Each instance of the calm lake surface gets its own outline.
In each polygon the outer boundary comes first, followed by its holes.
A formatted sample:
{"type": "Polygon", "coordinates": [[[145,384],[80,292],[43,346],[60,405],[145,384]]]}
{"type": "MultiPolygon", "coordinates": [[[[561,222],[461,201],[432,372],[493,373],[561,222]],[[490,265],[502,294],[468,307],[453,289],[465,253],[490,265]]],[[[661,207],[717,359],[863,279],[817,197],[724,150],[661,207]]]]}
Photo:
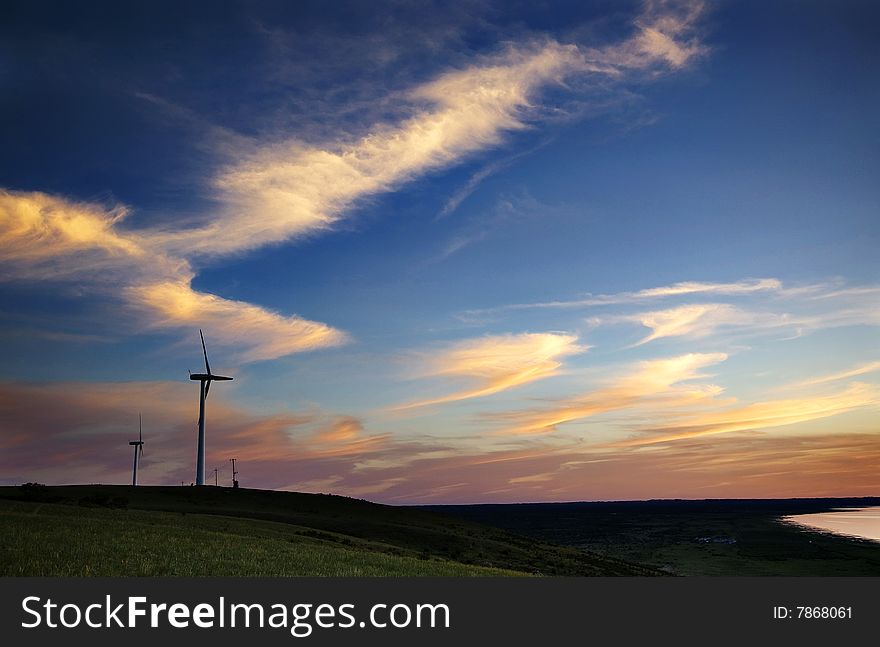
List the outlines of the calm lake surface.
{"type": "Polygon", "coordinates": [[[853,536],[876,541],[880,541],[880,506],[873,507],[840,509],[828,512],[787,516],[783,517],[783,521],[794,523],[812,529],[816,529],[842,535],[853,536]]]}

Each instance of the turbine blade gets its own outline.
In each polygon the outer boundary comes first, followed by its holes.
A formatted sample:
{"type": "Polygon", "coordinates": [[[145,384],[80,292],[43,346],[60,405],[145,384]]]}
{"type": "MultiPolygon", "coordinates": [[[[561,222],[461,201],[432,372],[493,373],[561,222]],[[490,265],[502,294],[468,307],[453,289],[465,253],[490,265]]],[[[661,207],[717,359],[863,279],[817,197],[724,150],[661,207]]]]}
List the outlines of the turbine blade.
{"type": "Polygon", "coordinates": [[[210,387],[212,380],[208,379],[206,382],[205,393],[205,399],[207,399],[210,387]]]}
{"type": "Polygon", "coordinates": [[[140,444],[139,447],[139,456],[142,457],[143,455],[143,444],[140,444]]]}
{"type": "Polygon", "coordinates": [[[211,374],[210,367],[208,361],[205,343],[203,334],[200,328],[201,345],[202,343],[204,357],[205,361],[206,371],[209,376],[211,374]]]}
{"type": "Polygon", "coordinates": [[[139,413],[139,441],[143,442],[142,441],[142,415],[143,414],[139,413]]]}

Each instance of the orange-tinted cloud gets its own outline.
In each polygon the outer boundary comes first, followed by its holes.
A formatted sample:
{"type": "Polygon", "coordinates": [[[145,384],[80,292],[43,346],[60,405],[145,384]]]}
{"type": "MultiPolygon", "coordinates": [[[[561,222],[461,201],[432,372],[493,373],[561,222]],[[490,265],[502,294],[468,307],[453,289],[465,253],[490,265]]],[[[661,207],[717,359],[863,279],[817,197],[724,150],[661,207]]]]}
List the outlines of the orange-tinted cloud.
{"type": "Polygon", "coordinates": [[[151,276],[176,276],[189,272],[188,262],[181,260],[173,260],[152,245],[148,235],[124,230],[122,226],[130,211],[126,207],[73,201],[39,192],[14,192],[0,189],[0,263],[5,279],[41,280],[92,277],[97,282],[106,283],[118,280],[118,272],[123,271],[127,275],[144,273],[151,276]]]}
{"type": "Polygon", "coordinates": [[[474,153],[499,144],[507,133],[526,128],[534,114],[539,92],[549,86],[558,86],[572,78],[593,75],[603,78],[603,83],[646,70],[680,69],[705,50],[698,40],[695,26],[704,6],[698,3],[660,4],[648,3],[634,25],[634,34],[624,41],[595,50],[548,40],[509,46],[500,54],[475,60],[471,65],[442,74],[402,95],[409,116],[397,122],[373,124],[363,136],[314,146],[285,136],[268,143],[258,143],[215,177],[213,184],[225,209],[213,223],[182,233],[174,245],[212,255],[244,250],[327,230],[361,199],[393,189],[416,176],[456,163],[474,153]]]}
{"type": "Polygon", "coordinates": [[[753,318],[748,314],[728,304],[707,303],[703,304],[684,305],[664,310],[647,312],[625,317],[624,319],[637,322],[651,330],[650,334],[638,342],[638,346],[665,337],[679,337],[684,336],[697,338],[709,336],[720,327],[752,322],[753,318]]]}
{"type": "Polygon", "coordinates": [[[247,361],[276,358],[288,354],[343,344],[348,339],[344,333],[328,325],[294,316],[285,316],[258,306],[194,290],[191,285],[194,273],[185,259],[173,257],[163,250],[164,235],[149,231],[130,232],[119,227],[128,213],[124,207],[74,202],[36,192],[29,193],[0,191],[0,264],[8,279],[90,280],[97,291],[114,293],[137,311],[139,321],[147,328],[206,328],[213,339],[245,348],[236,359],[247,361]]]}
{"type": "Polygon", "coordinates": [[[826,395],[784,400],[764,401],[741,406],[687,415],[680,415],[674,424],[641,430],[636,438],[616,443],[617,446],[638,446],[670,442],[690,438],[743,431],[767,429],[826,418],[857,409],[880,406],[880,387],[856,382],[840,392],[826,395]]]}
{"type": "Polygon", "coordinates": [[[826,418],[853,411],[880,407],[880,386],[854,382],[841,391],[783,400],[771,400],[740,404],[731,398],[721,399],[722,387],[709,383],[699,383],[701,369],[727,359],[725,354],[689,354],[671,358],[641,362],[629,372],[615,378],[604,387],[580,396],[557,401],[547,406],[486,415],[500,426],[503,435],[527,435],[556,431],[559,426],[610,412],[628,413],[627,424],[621,431],[627,438],[609,442],[595,443],[596,447],[612,448],[639,447],[675,442],[699,437],[778,428],[826,418]]]}
{"type": "Polygon", "coordinates": [[[640,362],[606,386],[580,396],[557,401],[548,406],[487,415],[489,419],[501,424],[503,434],[531,434],[555,431],[559,425],[584,419],[603,413],[651,405],[655,408],[689,405],[720,394],[721,388],[711,384],[692,384],[693,380],[703,377],[699,371],[703,368],[725,360],[727,356],[721,353],[707,354],[692,353],[676,357],[640,362]]]}
{"type": "Polygon", "coordinates": [[[585,449],[577,443],[556,446],[549,444],[537,445],[527,450],[503,450],[418,461],[401,469],[391,467],[375,472],[374,478],[389,479],[405,474],[414,475],[405,485],[384,490],[380,499],[392,502],[457,502],[461,503],[539,501],[609,500],[660,498],[751,498],[817,496],[873,496],[880,486],[875,467],[880,458],[880,437],[877,433],[773,436],[753,433],[684,440],[647,451],[643,448],[585,449]]]}
{"type": "MultiPolygon", "coordinates": [[[[367,431],[361,419],[315,411],[261,415],[237,407],[212,393],[207,412],[208,468],[221,467],[220,482],[229,484],[228,458],[235,457],[243,486],[329,492],[392,502],[467,502],[714,497],[848,496],[875,494],[880,484],[875,468],[880,460],[879,433],[787,433],[784,437],[755,431],[741,431],[706,437],[690,437],[650,447],[595,447],[571,439],[555,443],[552,435],[523,440],[521,447],[464,447],[427,438],[405,440],[367,431]]],[[[137,432],[137,410],[143,410],[145,449],[139,477],[144,484],[176,484],[193,481],[198,391],[192,383],[158,383],[37,385],[0,383],[0,473],[5,484],[36,480],[48,483],[95,482],[126,483],[130,480],[131,448],[127,443],[137,432]]]]}
{"type": "Polygon", "coordinates": [[[444,75],[412,90],[408,96],[410,104],[420,106],[414,115],[397,124],[375,124],[367,135],[350,142],[334,142],[322,147],[307,146],[293,139],[261,146],[223,170],[213,182],[227,208],[220,221],[186,233],[179,242],[210,255],[252,248],[328,229],[359,199],[392,189],[419,174],[450,165],[475,152],[498,144],[505,132],[525,128],[523,118],[541,87],[590,68],[576,47],[550,43],[513,49],[498,57],[444,75]]]}
{"type": "Polygon", "coordinates": [[[352,416],[338,416],[319,428],[311,438],[312,441],[319,446],[334,445],[342,443],[350,443],[353,441],[364,438],[365,434],[363,423],[359,418],[352,416]]]}
{"type": "Polygon", "coordinates": [[[304,319],[294,315],[285,316],[245,302],[231,300],[193,290],[188,282],[169,281],[132,287],[125,290],[125,297],[132,305],[147,313],[149,325],[156,328],[201,327],[210,332],[211,338],[233,345],[249,348],[237,356],[242,362],[274,358],[305,351],[341,345],[348,340],[343,332],[325,324],[304,319]]]}
{"type": "MultiPolygon", "coordinates": [[[[193,383],[186,382],[74,383],[28,384],[0,382],[0,473],[6,483],[33,480],[52,483],[77,482],[127,482],[130,478],[130,449],[127,442],[137,436],[138,412],[143,414],[145,448],[140,478],[144,484],[173,484],[193,481],[199,391],[193,383]]],[[[212,390],[207,409],[207,466],[225,468],[228,458],[235,457],[241,461],[240,469],[250,472],[250,483],[277,488],[305,472],[334,469],[353,470],[356,462],[386,449],[388,436],[365,433],[359,419],[316,411],[261,414],[236,406],[212,390]]]]}
{"type": "Polygon", "coordinates": [[[477,383],[474,387],[440,396],[398,406],[398,410],[414,408],[457,401],[491,395],[558,374],[563,358],[588,350],[585,346],[577,345],[577,336],[555,333],[529,333],[490,336],[459,342],[428,357],[425,363],[424,375],[428,376],[464,378],[477,383]]]}
{"type": "Polygon", "coordinates": [[[268,359],[299,351],[338,345],[346,336],[330,326],[193,290],[193,258],[227,255],[325,230],[344,217],[359,200],[394,188],[420,174],[448,166],[476,152],[498,144],[507,132],[526,128],[538,93],[548,85],[558,85],[572,75],[596,74],[616,78],[628,71],[649,69],[663,64],[679,68],[700,49],[689,39],[699,6],[688,4],[686,12],[650,3],[637,23],[635,35],[620,44],[586,52],[575,46],[550,41],[513,46],[493,57],[480,59],[468,67],[448,72],[401,95],[409,115],[396,123],[377,123],[361,138],[309,146],[283,133],[270,142],[239,143],[237,160],[226,165],[211,182],[219,207],[198,222],[159,229],[125,229],[128,207],[88,204],[41,193],[0,191],[0,264],[7,280],[57,280],[75,277],[81,286],[99,286],[106,292],[120,291],[146,313],[146,324],[161,327],[187,327],[208,322],[215,336],[251,344],[242,359],[268,359]]]}
{"type": "Polygon", "coordinates": [[[874,361],[861,364],[845,370],[820,376],[805,380],[789,386],[789,388],[799,388],[818,385],[864,375],[880,371],[880,362],[874,361]]]}

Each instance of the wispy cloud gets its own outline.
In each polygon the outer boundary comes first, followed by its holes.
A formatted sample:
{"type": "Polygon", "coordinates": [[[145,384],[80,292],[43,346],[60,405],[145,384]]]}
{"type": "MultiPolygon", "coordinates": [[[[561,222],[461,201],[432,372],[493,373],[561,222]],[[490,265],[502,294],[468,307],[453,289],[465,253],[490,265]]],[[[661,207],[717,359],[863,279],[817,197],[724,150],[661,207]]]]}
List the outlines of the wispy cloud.
{"type": "Polygon", "coordinates": [[[153,245],[149,233],[127,231],[121,228],[130,210],[122,205],[105,205],[69,200],[39,192],[15,192],[0,189],[0,263],[5,280],[27,280],[88,279],[98,282],[112,283],[118,279],[116,272],[143,273],[153,276],[178,276],[189,271],[189,264],[184,260],[171,258],[153,245]]]}
{"type": "Polygon", "coordinates": [[[194,290],[190,284],[195,275],[188,261],[168,254],[163,248],[164,235],[148,230],[133,232],[120,227],[128,212],[124,207],[74,202],[43,194],[2,191],[0,195],[0,262],[7,280],[73,280],[90,283],[95,292],[114,294],[137,312],[139,321],[144,328],[186,328],[203,327],[220,343],[234,343],[243,350],[237,358],[242,361],[269,359],[292,353],[339,345],[346,341],[346,335],[333,327],[294,316],[284,316],[258,306],[194,290]]]}
{"type": "Polygon", "coordinates": [[[682,68],[694,59],[707,53],[708,49],[693,32],[696,23],[704,12],[705,4],[700,1],[677,3],[660,0],[650,0],[646,3],[643,15],[636,23],[640,29],[634,39],[623,47],[634,60],[630,65],[637,65],[661,57],[673,68],[682,68]]]}
{"type": "Polygon", "coordinates": [[[561,425],[588,418],[599,414],[650,405],[655,408],[686,405],[718,395],[722,392],[722,388],[712,384],[694,384],[693,381],[703,377],[699,370],[726,360],[727,356],[721,353],[700,354],[691,353],[675,357],[639,362],[622,375],[609,381],[608,385],[594,391],[575,397],[558,400],[546,406],[502,413],[486,414],[488,419],[500,425],[500,433],[507,435],[546,433],[554,431],[561,425]]]}
{"type": "Polygon", "coordinates": [[[694,295],[740,295],[766,291],[779,291],[782,287],[781,280],[770,278],[763,278],[724,283],[689,281],[635,291],[611,294],[589,295],[577,299],[511,304],[487,309],[466,311],[466,315],[486,314],[508,310],[551,309],[579,309],[588,307],[637,303],[670,297],[694,295]]]}
{"type": "Polygon", "coordinates": [[[789,385],[788,388],[799,388],[824,384],[831,382],[839,381],[880,371],[880,361],[873,361],[858,365],[846,370],[823,375],[789,385]]]}
{"type": "Polygon", "coordinates": [[[658,287],[641,290],[632,294],[635,299],[689,295],[696,294],[706,294],[735,295],[766,291],[779,291],[782,287],[782,282],[773,278],[763,278],[736,282],[720,283],[712,283],[693,281],[680,282],[667,286],[658,287]]]}
{"type": "Polygon", "coordinates": [[[362,199],[393,189],[416,176],[456,163],[476,152],[499,145],[507,133],[527,128],[532,120],[540,115],[538,94],[548,86],[560,86],[570,77],[594,75],[625,82],[628,74],[650,70],[656,73],[681,68],[706,51],[696,32],[697,20],[705,8],[698,2],[666,3],[648,2],[636,20],[634,33],[627,40],[601,48],[587,48],[547,40],[508,46],[502,53],[480,59],[465,68],[450,71],[401,95],[410,107],[411,116],[398,123],[375,123],[362,138],[314,147],[293,138],[260,145],[224,170],[213,180],[221,202],[228,206],[220,221],[188,233],[185,243],[209,254],[221,254],[306,235],[329,228],[362,199]]]}
{"type": "Polygon", "coordinates": [[[318,444],[336,443],[350,441],[362,436],[364,433],[364,428],[361,420],[352,416],[341,416],[320,428],[313,438],[318,444]]]}
{"type": "Polygon", "coordinates": [[[452,402],[491,395],[555,375],[559,372],[563,361],[566,357],[586,351],[587,347],[577,344],[577,336],[555,333],[529,333],[516,335],[497,335],[459,342],[443,350],[422,358],[423,376],[461,378],[477,383],[473,387],[439,396],[397,406],[396,411],[452,402]]]}
{"type": "Polygon", "coordinates": [[[706,303],[686,304],[662,310],[599,318],[596,323],[636,322],[650,329],[652,333],[640,341],[639,345],[665,337],[705,338],[716,334],[722,329],[735,330],[738,334],[753,335],[780,331],[789,334],[791,339],[817,330],[839,327],[863,325],[880,325],[880,309],[863,297],[863,289],[856,292],[838,290],[834,295],[823,295],[819,286],[811,286],[811,290],[802,292],[780,288],[771,294],[776,299],[759,301],[755,299],[747,307],[721,303],[706,303]]]}
{"type": "MultiPolygon", "coordinates": [[[[688,497],[713,486],[713,496],[851,496],[876,492],[880,444],[877,433],[770,433],[746,432],[684,437],[654,444],[649,452],[642,446],[610,446],[544,435],[523,439],[519,445],[457,447],[428,438],[404,440],[370,432],[362,419],[315,410],[262,414],[237,407],[226,397],[212,403],[208,441],[208,466],[224,466],[229,455],[239,457],[240,478],[247,486],[338,493],[391,502],[456,502],[599,499],[612,500],[644,498],[646,490],[656,497],[688,497]]],[[[129,482],[131,454],[127,443],[137,431],[137,410],[143,410],[147,445],[139,476],[145,484],[176,484],[193,480],[198,390],[189,383],[98,383],[18,384],[0,383],[0,472],[3,483],[129,482]]],[[[699,375],[699,360],[690,357],[643,373],[635,382],[667,382],[671,375],[699,375]]],[[[645,408],[643,420],[667,420],[673,408],[645,408]]],[[[824,412],[846,406],[843,399],[816,407],[824,412]]],[[[727,421],[751,415],[742,406],[727,421]]],[[[866,395],[853,392],[850,404],[856,404],[866,395]]],[[[768,412],[751,411],[763,419],[768,412]]],[[[221,479],[229,478],[229,470],[221,472],[221,479]]]]}
{"type": "MultiPolygon", "coordinates": [[[[641,447],[736,432],[749,432],[787,426],[880,406],[880,387],[857,382],[840,391],[792,399],[759,401],[740,405],[734,398],[720,398],[724,391],[720,386],[705,382],[700,370],[725,360],[725,354],[692,354],[641,362],[620,376],[610,379],[607,385],[583,395],[556,401],[547,406],[487,415],[489,419],[500,425],[503,435],[535,434],[555,431],[559,426],[610,412],[627,413],[628,424],[617,432],[625,434],[626,438],[609,442],[593,442],[594,446],[609,448],[641,447]]],[[[862,367],[855,375],[876,369],[862,367]]]]}
{"type": "Polygon", "coordinates": [[[489,320],[518,311],[547,310],[601,310],[606,312],[590,317],[587,321],[592,327],[625,323],[638,323],[653,331],[636,345],[642,345],[654,340],[668,337],[705,338],[727,329],[739,335],[760,335],[770,332],[785,333],[790,340],[823,329],[853,326],[880,326],[880,309],[870,297],[880,293],[880,288],[874,285],[842,286],[839,282],[788,286],[773,277],[720,283],[690,281],[620,293],[591,295],[576,299],[506,305],[492,308],[469,310],[456,315],[462,320],[468,322],[489,320]],[[633,309],[654,302],[677,304],[660,309],[632,313],[633,309]],[[698,300],[704,298],[714,299],[720,296],[729,297],[733,304],[698,300]]]}
{"type": "Polygon", "coordinates": [[[463,185],[450,196],[436,217],[437,220],[447,217],[456,211],[463,201],[467,199],[485,179],[511,165],[517,160],[534,152],[538,148],[547,142],[544,142],[537,147],[511,155],[503,159],[495,161],[485,165],[470,176],[467,182],[463,185]]]}
{"type": "Polygon", "coordinates": [[[490,176],[511,163],[511,160],[504,160],[504,161],[488,164],[471,175],[467,182],[450,196],[438,214],[437,218],[443,218],[455,212],[463,201],[473,193],[481,182],[490,176]]]}
{"type": "Polygon", "coordinates": [[[514,195],[501,195],[491,209],[474,217],[462,227],[441,247],[440,252],[428,262],[440,262],[465,248],[481,241],[498,232],[508,231],[519,223],[528,221],[537,217],[546,218],[566,210],[562,207],[543,203],[537,200],[526,192],[520,192],[514,195]]]}
{"type": "Polygon", "coordinates": [[[674,425],[640,430],[638,437],[617,443],[616,446],[642,446],[727,433],[766,429],[826,418],[857,409],[880,406],[880,388],[866,384],[854,384],[842,391],[822,396],[784,400],[764,401],[737,407],[685,416],[674,425]]]}
{"type": "Polygon", "coordinates": [[[623,320],[637,322],[651,330],[650,334],[638,342],[637,346],[665,337],[706,337],[716,331],[719,327],[746,323],[754,321],[753,316],[728,304],[695,304],[681,306],[664,310],[648,312],[622,317],[623,320]]]}
{"type": "Polygon", "coordinates": [[[152,328],[204,327],[220,342],[248,348],[237,356],[244,362],[270,359],[295,353],[341,345],[347,341],[346,334],[326,324],[307,320],[294,315],[287,316],[244,302],[224,299],[215,295],[195,291],[185,280],[136,286],[125,289],[125,297],[132,306],[147,313],[147,321],[152,328]]]}
{"type": "MultiPolygon", "coordinates": [[[[208,318],[220,339],[250,339],[253,347],[242,356],[246,359],[265,359],[309,349],[338,345],[346,336],[330,326],[193,290],[194,259],[234,254],[328,230],[369,197],[392,190],[418,176],[455,164],[475,153],[499,145],[508,133],[530,127],[540,116],[540,93],[549,86],[561,87],[569,77],[602,77],[620,83],[645,70],[660,73],[680,68],[704,51],[696,39],[695,20],[702,8],[698,3],[648,3],[634,25],[634,34],[619,43],[593,49],[548,40],[511,44],[502,53],[473,60],[471,65],[443,73],[432,80],[395,96],[401,104],[395,113],[408,115],[400,120],[376,123],[361,136],[314,145],[288,132],[273,133],[270,138],[249,140],[224,131],[223,142],[235,138],[235,156],[208,183],[218,207],[195,221],[153,229],[125,228],[129,207],[88,204],[42,193],[0,192],[0,261],[6,280],[64,280],[75,276],[80,285],[113,291],[148,312],[148,324],[159,327],[191,326],[208,318]]],[[[231,147],[223,145],[223,155],[230,155],[231,147]]]]}
{"type": "Polygon", "coordinates": [[[511,49],[502,55],[461,70],[451,71],[405,94],[413,115],[399,123],[377,123],[359,140],[331,142],[321,147],[309,146],[294,138],[257,145],[239,160],[223,169],[213,182],[223,207],[221,216],[207,225],[182,234],[178,243],[205,254],[215,255],[246,250],[327,230],[364,198],[391,190],[421,174],[451,165],[475,152],[500,144],[505,133],[526,128],[525,114],[542,86],[560,83],[568,75],[591,68],[576,47],[551,42],[511,49]]]}

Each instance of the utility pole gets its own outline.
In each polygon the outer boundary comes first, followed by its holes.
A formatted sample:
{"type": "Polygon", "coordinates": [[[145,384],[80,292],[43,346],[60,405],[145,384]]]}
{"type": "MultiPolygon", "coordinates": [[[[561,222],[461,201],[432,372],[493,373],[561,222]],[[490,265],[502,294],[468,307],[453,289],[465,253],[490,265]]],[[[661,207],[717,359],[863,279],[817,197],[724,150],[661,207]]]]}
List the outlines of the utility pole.
{"type": "Polygon", "coordinates": [[[214,468],[215,484],[215,486],[218,486],[218,468],[214,468]]]}
{"type": "Polygon", "coordinates": [[[232,463],[232,478],[233,488],[239,488],[239,483],[237,479],[237,475],[238,473],[235,468],[235,463],[236,459],[234,458],[229,459],[232,463]]]}

